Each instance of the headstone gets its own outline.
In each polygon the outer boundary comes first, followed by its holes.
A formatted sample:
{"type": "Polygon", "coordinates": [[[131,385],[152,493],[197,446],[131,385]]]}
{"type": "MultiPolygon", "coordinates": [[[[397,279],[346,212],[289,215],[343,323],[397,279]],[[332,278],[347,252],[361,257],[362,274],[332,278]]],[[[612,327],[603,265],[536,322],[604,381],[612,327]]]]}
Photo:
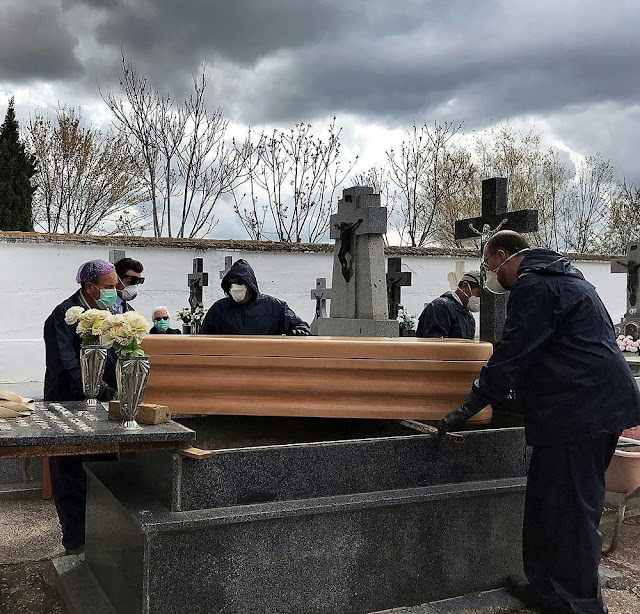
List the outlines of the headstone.
{"type": "MultiPolygon", "coordinates": [[[[511,230],[522,233],[533,232],[538,229],[538,210],[523,210],[507,212],[507,178],[490,178],[482,181],[482,213],[480,217],[455,221],[455,239],[460,240],[480,237],[481,241],[480,254],[487,240],[494,234],[500,230],[511,230]]],[[[495,344],[501,337],[506,315],[507,294],[497,295],[484,290],[481,295],[480,326],[480,340],[495,344]]]]}
{"type": "Polygon", "coordinates": [[[230,270],[232,266],[233,260],[232,256],[226,256],[225,259],[224,263],[225,267],[224,269],[219,271],[221,281],[223,279],[226,274],[230,270]]]}
{"type": "Polygon", "coordinates": [[[627,244],[626,258],[613,260],[611,263],[611,273],[627,273],[627,283],[626,287],[627,295],[627,307],[626,312],[620,323],[615,326],[616,333],[624,335],[630,334],[635,338],[639,337],[640,325],[640,242],[631,242],[627,244]]]}
{"type": "Polygon", "coordinates": [[[121,259],[125,257],[125,250],[118,249],[114,249],[109,251],[109,262],[113,264],[117,262],[121,259]]]}
{"type": "Polygon", "coordinates": [[[317,335],[318,319],[327,317],[326,302],[327,300],[331,299],[331,289],[326,287],[326,278],[316,278],[316,287],[310,291],[311,299],[316,300],[315,316],[313,321],[310,326],[312,334],[317,335]]]}
{"type": "MultiPolygon", "coordinates": [[[[193,258],[193,272],[188,275],[188,285],[190,293],[189,302],[192,311],[199,307],[203,307],[203,287],[208,286],[208,273],[203,271],[203,258],[193,258]]],[[[199,326],[195,323],[191,323],[191,330],[192,334],[197,334],[199,326]]]]}
{"type": "Polygon", "coordinates": [[[388,315],[389,319],[397,319],[398,313],[401,302],[401,288],[410,286],[412,282],[412,272],[402,272],[401,269],[402,262],[400,257],[393,257],[388,259],[387,263],[388,267],[386,278],[387,283],[388,315]]]}
{"type": "Polygon", "coordinates": [[[374,194],[372,187],[354,187],[343,190],[343,198],[338,201],[338,212],[330,217],[330,236],[335,240],[330,317],[318,319],[318,335],[390,337],[397,337],[399,333],[398,321],[388,318],[384,247],[383,237],[387,229],[387,209],[380,206],[380,194],[374,194]]]}
{"type": "Polygon", "coordinates": [[[465,268],[465,261],[459,260],[455,262],[455,271],[448,272],[447,278],[451,292],[455,292],[457,288],[459,283],[466,271],[465,268]]]}

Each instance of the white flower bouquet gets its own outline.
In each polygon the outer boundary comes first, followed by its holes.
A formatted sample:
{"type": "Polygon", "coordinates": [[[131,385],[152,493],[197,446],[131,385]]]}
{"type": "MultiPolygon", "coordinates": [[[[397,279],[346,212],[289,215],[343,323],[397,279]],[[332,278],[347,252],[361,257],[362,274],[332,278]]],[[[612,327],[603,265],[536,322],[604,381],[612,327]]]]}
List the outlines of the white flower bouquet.
{"type": "Polygon", "coordinates": [[[109,315],[105,318],[102,324],[102,331],[100,337],[100,341],[103,346],[113,349],[120,356],[127,357],[144,355],[141,345],[143,337],[147,334],[150,325],[144,317],[135,311],[130,311],[122,314],[109,315]]]}
{"type": "Polygon", "coordinates": [[[202,321],[206,313],[203,307],[197,307],[194,311],[189,307],[181,309],[176,312],[176,317],[180,320],[186,325],[199,325],[202,321]]]}
{"type": "Polygon", "coordinates": [[[100,336],[102,333],[102,326],[104,321],[109,315],[109,311],[98,309],[92,309],[86,310],[80,306],[75,306],[68,309],[65,315],[65,322],[70,325],[77,323],[76,330],[77,334],[81,337],[83,346],[100,344],[100,336]]]}
{"type": "Polygon", "coordinates": [[[640,346],[640,341],[636,340],[635,341],[631,335],[623,336],[625,335],[619,335],[616,340],[616,342],[621,351],[625,352],[638,353],[640,346]]]}
{"type": "Polygon", "coordinates": [[[417,322],[415,315],[400,309],[398,313],[397,319],[399,323],[400,334],[404,334],[407,332],[415,330],[417,322]]]}

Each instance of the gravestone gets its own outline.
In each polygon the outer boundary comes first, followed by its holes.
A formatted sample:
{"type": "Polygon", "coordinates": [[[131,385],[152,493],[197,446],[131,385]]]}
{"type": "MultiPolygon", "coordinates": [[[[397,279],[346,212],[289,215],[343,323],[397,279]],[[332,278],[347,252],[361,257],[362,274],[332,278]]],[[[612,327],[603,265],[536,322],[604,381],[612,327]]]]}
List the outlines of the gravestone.
{"type": "MultiPolygon", "coordinates": [[[[189,300],[189,304],[192,311],[199,307],[203,307],[203,287],[208,286],[208,273],[204,272],[203,267],[203,258],[193,258],[193,272],[188,275],[188,285],[190,293],[189,300]]],[[[191,334],[198,334],[199,325],[200,324],[191,322],[191,334]]]]}
{"type": "Polygon", "coordinates": [[[640,281],[640,242],[631,242],[627,244],[626,258],[613,260],[611,263],[611,273],[627,273],[627,283],[626,287],[627,295],[627,301],[626,312],[620,323],[614,326],[617,335],[632,335],[636,340],[640,335],[640,303],[639,299],[640,281]]]}
{"type": "MultiPolygon", "coordinates": [[[[482,181],[482,216],[455,221],[454,235],[456,240],[461,240],[475,238],[481,238],[480,254],[482,259],[482,251],[487,240],[500,230],[512,230],[520,233],[533,232],[538,229],[538,210],[523,210],[507,212],[507,178],[490,178],[482,181]]],[[[496,295],[484,289],[481,295],[480,326],[480,340],[490,342],[494,344],[500,339],[506,317],[506,306],[508,294],[496,295]]]]}
{"type": "Polygon", "coordinates": [[[402,272],[401,269],[402,262],[400,257],[388,258],[388,268],[386,277],[387,285],[388,311],[388,315],[389,319],[397,319],[401,301],[401,288],[410,286],[412,282],[412,272],[402,272]]]}
{"type": "Polygon", "coordinates": [[[330,236],[335,240],[330,317],[318,318],[318,335],[389,337],[397,337],[399,333],[398,321],[388,318],[384,248],[383,237],[387,228],[387,209],[380,206],[380,194],[375,194],[372,187],[354,187],[343,190],[343,198],[338,201],[338,212],[330,217],[330,236]]]}
{"type": "Polygon", "coordinates": [[[114,249],[109,251],[109,262],[113,264],[117,262],[121,259],[125,257],[125,250],[118,249],[114,249]]]}
{"type": "Polygon", "coordinates": [[[231,269],[233,262],[233,258],[230,256],[226,256],[224,262],[224,269],[219,271],[221,281],[223,279],[226,274],[231,269]]]}
{"type": "Polygon", "coordinates": [[[331,289],[326,287],[326,278],[316,278],[316,287],[310,291],[311,299],[316,300],[315,314],[314,319],[310,326],[312,334],[317,335],[318,319],[327,317],[326,301],[331,299],[331,289]]]}

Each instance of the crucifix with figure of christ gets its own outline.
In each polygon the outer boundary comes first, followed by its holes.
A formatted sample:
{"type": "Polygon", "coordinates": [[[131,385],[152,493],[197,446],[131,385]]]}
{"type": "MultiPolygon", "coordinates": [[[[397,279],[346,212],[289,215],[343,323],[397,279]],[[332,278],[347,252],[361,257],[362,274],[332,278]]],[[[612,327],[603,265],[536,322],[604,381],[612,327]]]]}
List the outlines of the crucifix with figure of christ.
{"type": "Polygon", "coordinates": [[[397,319],[401,302],[401,288],[411,286],[412,280],[412,273],[407,271],[403,272],[401,270],[402,261],[400,257],[390,257],[387,262],[388,268],[386,276],[387,286],[388,306],[389,310],[388,315],[389,319],[397,319]]]}
{"type": "MultiPolygon", "coordinates": [[[[482,180],[482,202],[481,206],[482,216],[455,221],[454,236],[456,240],[476,238],[480,237],[481,243],[480,249],[481,259],[485,242],[499,230],[512,230],[520,233],[535,232],[538,228],[538,211],[531,209],[507,212],[507,179],[498,177],[482,180]]],[[[483,289],[481,296],[480,323],[480,340],[490,342],[494,344],[500,339],[506,317],[506,310],[507,294],[497,295],[483,289]]]]}

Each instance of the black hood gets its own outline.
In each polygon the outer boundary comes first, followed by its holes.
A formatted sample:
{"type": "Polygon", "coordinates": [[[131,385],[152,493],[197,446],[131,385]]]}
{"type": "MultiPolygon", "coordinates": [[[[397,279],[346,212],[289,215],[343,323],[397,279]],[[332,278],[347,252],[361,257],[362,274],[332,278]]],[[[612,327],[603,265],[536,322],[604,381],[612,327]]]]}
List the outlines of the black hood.
{"type": "Polygon", "coordinates": [[[241,280],[253,291],[256,296],[259,294],[258,284],[253,269],[247,261],[243,259],[238,259],[232,266],[222,279],[221,286],[226,295],[229,293],[230,286],[229,279],[232,278],[236,278],[241,280]]]}
{"type": "Polygon", "coordinates": [[[541,248],[535,248],[526,252],[517,272],[518,277],[527,273],[534,273],[544,275],[559,276],[568,276],[583,279],[585,278],[580,271],[572,265],[568,259],[555,251],[541,248]]]}

